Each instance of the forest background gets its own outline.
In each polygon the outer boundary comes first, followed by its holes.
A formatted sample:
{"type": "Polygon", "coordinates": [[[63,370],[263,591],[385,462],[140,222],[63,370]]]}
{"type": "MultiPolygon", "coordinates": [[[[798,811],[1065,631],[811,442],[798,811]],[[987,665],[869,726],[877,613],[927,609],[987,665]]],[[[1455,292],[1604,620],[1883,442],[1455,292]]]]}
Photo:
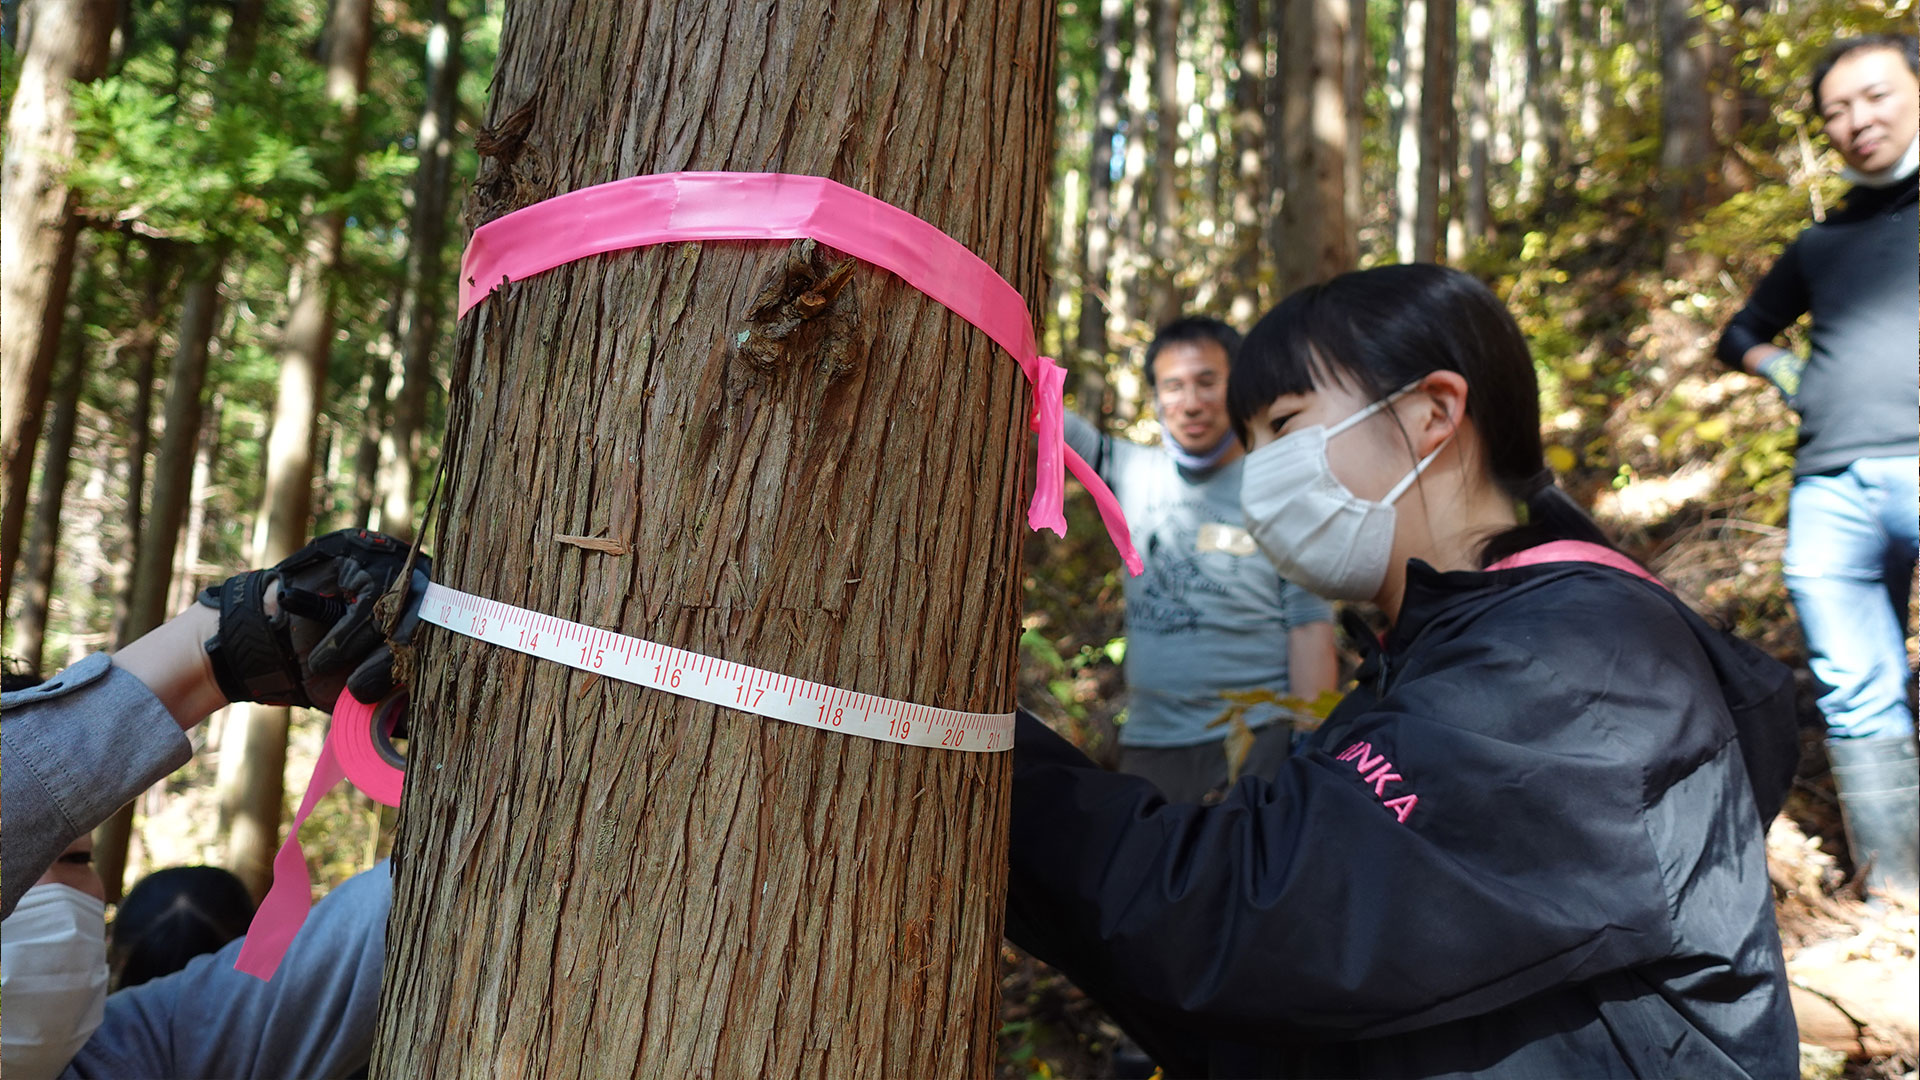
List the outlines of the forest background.
{"type": "MultiPolygon", "coordinates": [[[[1518,316],[1536,355],[1550,458],[1564,485],[1695,605],[1791,663],[1804,658],[1779,575],[1795,418],[1764,385],[1715,364],[1711,341],[1782,246],[1844,190],[1809,109],[1806,76],[1830,40],[1855,33],[1914,29],[1912,0],[1060,0],[1049,295],[1040,298],[1043,349],[1070,365],[1070,405],[1136,439],[1156,437],[1138,361],[1154,327],[1179,312],[1211,312],[1244,328],[1290,289],[1351,267],[1417,260],[1454,263],[1485,278],[1518,316]]],[[[5,651],[11,663],[45,673],[145,632],[210,582],[277,558],[309,534],[357,524],[411,536],[437,459],[452,338],[452,275],[469,230],[464,197],[493,133],[480,129],[502,10],[484,0],[9,0],[4,10],[6,325],[5,651]]],[[[101,831],[99,857],[111,891],[160,866],[205,862],[232,867],[259,890],[289,806],[318,753],[325,717],[232,708],[194,731],[195,761],[101,831]]],[[[1066,540],[1035,536],[1027,550],[1022,701],[1102,758],[1124,718],[1120,571],[1083,499],[1066,540]]],[[[1817,750],[1775,835],[1777,888],[1793,946],[1858,931],[1850,866],[1817,750]]],[[[1006,1075],[1097,1074],[1110,1067],[1111,1027],[1056,977],[1009,953],[1002,1063],[1006,1075]]],[[[393,814],[357,794],[326,801],[304,834],[319,889],[365,867],[389,844],[393,814]]],[[[1895,1076],[1914,1065],[1911,1033],[1840,1028],[1830,1069],[1895,1076]]],[[[1913,963],[1911,926],[1878,953],[1913,963]]]]}

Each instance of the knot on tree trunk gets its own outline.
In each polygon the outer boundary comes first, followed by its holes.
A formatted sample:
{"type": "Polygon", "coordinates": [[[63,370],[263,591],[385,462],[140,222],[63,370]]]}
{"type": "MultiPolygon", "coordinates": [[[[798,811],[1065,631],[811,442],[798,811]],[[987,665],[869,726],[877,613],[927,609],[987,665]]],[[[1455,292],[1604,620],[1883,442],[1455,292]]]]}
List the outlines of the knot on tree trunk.
{"type": "Polygon", "coordinates": [[[528,142],[537,115],[537,99],[530,99],[492,126],[481,129],[475,136],[475,149],[480,159],[478,172],[463,216],[470,230],[513,211],[553,197],[551,170],[544,155],[528,142]]]}
{"type": "Polygon", "coordinates": [[[756,373],[771,373],[811,359],[814,370],[832,382],[854,371],[854,327],[860,313],[856,292],[849,287],[857,260],[849,258],[832,259],[833,253],[809,238],[795,242],[769,282],[746,311],[746,326],[733,335],[734,352],[756,373]]]}

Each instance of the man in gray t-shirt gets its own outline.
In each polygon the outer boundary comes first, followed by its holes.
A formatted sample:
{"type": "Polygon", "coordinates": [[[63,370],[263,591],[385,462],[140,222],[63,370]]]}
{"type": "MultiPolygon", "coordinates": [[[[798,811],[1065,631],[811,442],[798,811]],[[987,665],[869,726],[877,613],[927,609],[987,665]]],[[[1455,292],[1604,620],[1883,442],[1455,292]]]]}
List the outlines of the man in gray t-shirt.
{"type": "MultiPolygon", "coordinates": [[[[1243,527],[1240,493],[1243,451],[1232,431],[1224,403],[1228,369],[1241,337],[1223,322],[1187,317],[1162,328],[1147,351],[1145,369],[1166,442],[1147,447],[1104,435],[1076,415],[1067,417],[1066,440],[1113,488],[1125,511],[1145,573],[1126,582],[1128,717],[1120,732],[1120,771],[1150,778],[1175,801],[1196,801],[1223,785],[1229,769],[1222,745],[1227,729],[1208,726],[1228,705],[1221,692],[1262,687],[1311,700],[1334,686],[1337,665],[1327,602],[1281,579],[1243,527]]],[[[1266,773],[1289,751],[1290,731],[1271,706],[1257,706],[1245,715],[1258,737],[1242,771],[1266,773]]]]}

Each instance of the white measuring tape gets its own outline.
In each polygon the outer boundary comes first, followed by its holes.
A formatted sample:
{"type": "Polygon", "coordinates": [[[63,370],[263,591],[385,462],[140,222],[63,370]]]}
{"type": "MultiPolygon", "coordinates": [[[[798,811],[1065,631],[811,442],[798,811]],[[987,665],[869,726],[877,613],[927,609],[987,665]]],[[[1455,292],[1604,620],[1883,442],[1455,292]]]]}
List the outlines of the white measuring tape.
{"type": "Polygon", "coordinates": [[[980,752],[1011,750],[1014,728],[1013,713],[974,713],[935,708],[840,689],[557,618],[459,591],[435,582],[424,591],[420,610],[423,621],[502,647],[606,677],[790,723],[899,744],[980,752]]]}

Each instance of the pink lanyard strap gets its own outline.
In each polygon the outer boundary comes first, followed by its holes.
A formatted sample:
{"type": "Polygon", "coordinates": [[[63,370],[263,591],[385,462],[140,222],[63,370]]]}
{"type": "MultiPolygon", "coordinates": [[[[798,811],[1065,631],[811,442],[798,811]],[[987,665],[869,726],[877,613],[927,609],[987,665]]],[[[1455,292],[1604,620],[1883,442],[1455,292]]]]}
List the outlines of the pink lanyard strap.
{"type": "Polygon", "coordinates": [[[1581,562],[1603,565],[1631,574],[1664,588],[1665,584],[1654,575],[1626,556],[1601,545],[1578,540],[1559,540],[1535,546],[1509,556],[1486,567],[1487,572],[1552,563],[1581,562]]]}
{"type": "Polygon", "coordinates": [[[1065,535],[1063,463],[1090,492],[1116,548],[1132,574],[1143,572],[1122,511],[1106,483],[1064,442],[1063,405],[1064,370],[1051,358],[1038,355],[1028,307],[1017,291],[978,256],[931,224],[899,208],[825,178],[779,173],[683,172],[631,177],[563,194],[500,217],[476,229],[462,259],[458,307],[462,316],[495,288],[591,255],[667,242],[718,240],[785,240],[807,238],[887,269],[987,334],[1017,362],[1033,387],[1035,403],[1032,425],[1038,436],[1035,490],[1029,509],[1029,527],[1065,535]]]}

